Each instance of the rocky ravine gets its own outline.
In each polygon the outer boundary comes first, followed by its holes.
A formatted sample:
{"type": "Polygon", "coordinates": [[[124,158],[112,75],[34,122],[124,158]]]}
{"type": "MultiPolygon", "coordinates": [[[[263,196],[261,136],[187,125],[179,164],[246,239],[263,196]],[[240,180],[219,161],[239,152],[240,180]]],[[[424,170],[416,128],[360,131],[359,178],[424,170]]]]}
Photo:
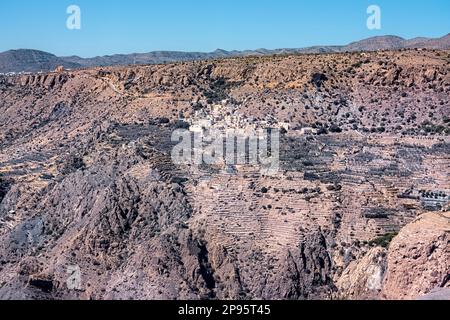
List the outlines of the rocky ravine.
{"type": "Polygon", "coordinates": [[[0,78],[0,299],[414,299],[438,292],[442,298],[449,286],[448,206],[450,154],[449,51],[410,51],[229,59],[158,66],[122,67],[0,78]],[[170,139],[173,130],[214,115],[224,121],[232,113],[251,123],[270,122],[273,126],[289,125],[281,140],[281,171],[272,178],[249,166],[215,167],[174,166],[170,157],[173,144],[170,139]],[[303,127],[311,127],[314,134],[302,134],[303,127]]]}

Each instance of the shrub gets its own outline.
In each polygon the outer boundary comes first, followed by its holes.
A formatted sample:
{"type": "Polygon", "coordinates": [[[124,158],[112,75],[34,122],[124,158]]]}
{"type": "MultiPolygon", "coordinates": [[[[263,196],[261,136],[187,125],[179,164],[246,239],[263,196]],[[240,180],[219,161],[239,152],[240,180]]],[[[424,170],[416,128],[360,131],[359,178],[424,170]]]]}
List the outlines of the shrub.
{"type": "Polygon", "coordinates": [[[201,103],[197,103],[192,106],[192,107],[194,111],[198,111],[204,109],[204,107],[201,103]]]}
{"type": "Polygon", "coordinates": [[[188,122],[181,120],[177,120],[174,125],[176,129],[188,129],[190,128],[190,124],[188,122]]]}
{"type": "Polygon", "coordinates": [[[342,131],[342,130],[338,125],[334,124],[330,126],[329,131],[333,133],[341,133],[342,131]]]}
{"type": "Polygon", "coordinates": [[[85,164],[82,157],[78,155],[70,155],[66,157],[65,158],[60,168],[60,172],[65,175],[67,175],[77,171],[85,168],[85,164]]]}
{"type": "Polygon", "coordinates": [[[369,245],[374,246],[379,246],[384,248],[388,248],[393,239],[399,234],[397,233],[388,233],[386,234],[369,241],[369,245]]]}
{"type": "Polygon", "coordinates": [[[158,123],[161,124],[166,124],[170,123],[170,120],[169,119],[165,117],[160,117],[162,118],[157,119],[158,123]]]}

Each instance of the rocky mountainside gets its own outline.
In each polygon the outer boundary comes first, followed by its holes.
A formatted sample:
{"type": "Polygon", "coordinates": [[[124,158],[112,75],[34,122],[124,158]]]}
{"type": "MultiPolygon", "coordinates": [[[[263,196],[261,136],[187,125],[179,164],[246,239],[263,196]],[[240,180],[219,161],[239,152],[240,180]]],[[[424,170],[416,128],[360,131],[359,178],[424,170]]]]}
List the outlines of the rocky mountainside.
{"type": "Polygon", "coordinates": [[[250,56],[280,55],[291,54],[333,53],[344,52],[390,50],[396,50],[409,48],[436,49],[450,49],[450,34],[440,38],[435,39],[429,38],[416,38],[409,40],[394,36],[384,36],[374,37],[355,42],[348,45],[338,46],[318,46],[296,49],[280,49],[270,50],[264,49],[240,51],[228,51],[219,49],[211,53],[192,52],[158,51],[147,53],[121,54],[90,58],[82,58],[77,56],[63,57],[57,57],[48,53],[34,50],[14,50],[0,53],[0,73],[17,72],[25,72],[52,71],[58,66],[63,66],[66,68],[86,68],[102,66],[159,64],[210,59],[250,56]]]}
{"type": "Polygon", "coordinates": [[[430,49],[448,49],[450,45],[450,34],[447,35],[441,38],[435,39],[419,38],[413,39],[408,41],[406,45],[407,48],[419,48],[424,47],[430,49]]]}
{"type": "Polygon", "coordinates": [[[410,50],[399,51],[244,57],[147,66],[109,67],[0,77],[0,299],[390,299],[443,297],[450,285],[449,277],[450,125],[450,50],[410,50]],[[173,131],[207,120],[219,128],[265,125],[283,129],[280,142],[280,171],[270,176],[262,173],[259,167],[246,164],[235,166],[175,165],[171,158],[173,131]]]}
{"type": "Polygon", "coordinates": [[[350,44],[343,49],[346,51],[366,51],[387,50],[392,50],[401,49],[407,47],[409,41],[400,37],[394,36],[378,36],[380,37],[375,37],[356,42],[350,44]]]}
{"type": "Polygon", "coordinates": [[[12,50],[0,53],[0,73],[19,72],[33,72],[54,70],[59,66],[63,66],[66,68],[79,68],[83,65],[76,63],[74,63],[58,57],[52,54],[36,50],[27,50],[24,49],[20,50],[12,50]]]}

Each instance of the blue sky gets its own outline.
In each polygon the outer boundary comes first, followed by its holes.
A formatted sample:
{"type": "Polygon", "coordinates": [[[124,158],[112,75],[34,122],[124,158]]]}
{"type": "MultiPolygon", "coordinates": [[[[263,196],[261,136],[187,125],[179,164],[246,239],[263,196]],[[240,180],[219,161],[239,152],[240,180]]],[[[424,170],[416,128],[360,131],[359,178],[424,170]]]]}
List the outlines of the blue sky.
{"type": "Polygon", "coordinates": [[[22,48],[32,48],[46,51],[59,55],[77,55],[85,57],[119,53],[144,52],[157,50],[212,51],[218,48],[234,50],[265,48],[269,49],[302,47],[320,44],[343,44],[371,36],[393,34],[408,38],[419,36],[440,37],[450,32],[450,0],[444,0],[339,0],[158,0],[0,0],[0,51],[22,48]],[[373,3],[381,7],[382,13],[382,30],[369,30],[366,26],[366,8],[373,3]],[[73,4],[81,8],[81,30],[70,30],[66,29],[67,7],[73,4]]]}

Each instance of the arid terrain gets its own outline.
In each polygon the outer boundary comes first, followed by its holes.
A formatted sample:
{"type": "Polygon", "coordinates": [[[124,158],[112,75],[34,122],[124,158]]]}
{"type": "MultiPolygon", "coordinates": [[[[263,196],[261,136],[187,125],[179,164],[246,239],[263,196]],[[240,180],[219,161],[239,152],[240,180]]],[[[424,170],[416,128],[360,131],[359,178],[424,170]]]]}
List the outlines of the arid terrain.
{"type": "Polygon", "coordinates": [[[450,50],[406,49],[393,51],[240,57],[159,65],[98,67],[80,70],[0,76],[0,299],[417,299],[450,298],[450,50]],[[206,119],[218,126],[232,127],[259,124],[282,129],[279,174],[267,176],[251,165],[219,166],[175,165],[171,159],[173,130],[190,127],[206,119]],[[80,272],[72,284],[74,270],[80,272]]]}
{"type": "Polygon", "coordinates": [[[271,50],[262,48],[257,50],[231,51],[220,49],[208,53],[202,52],[158,51],[144,53],[122,54],[84,58],[76,56],[58,57],[50,53],[37,50],[22,49],[0,52],[0,73],[41,72],[54,71],[59,65],[68,69],[112,66],[123,65],[142,65],[183,62],[212,59],[253,56],[265,56],[295,54],[340,53],[387,50],[416,49],[427,49],[446,50],[450,49],[450,33],[442,37],[436,38],[419,37],[407,40],[397,36],[377,36],[358,41],[345,45],[317,46],[302,48],[287,48],[271,50]]]}

